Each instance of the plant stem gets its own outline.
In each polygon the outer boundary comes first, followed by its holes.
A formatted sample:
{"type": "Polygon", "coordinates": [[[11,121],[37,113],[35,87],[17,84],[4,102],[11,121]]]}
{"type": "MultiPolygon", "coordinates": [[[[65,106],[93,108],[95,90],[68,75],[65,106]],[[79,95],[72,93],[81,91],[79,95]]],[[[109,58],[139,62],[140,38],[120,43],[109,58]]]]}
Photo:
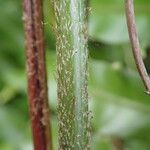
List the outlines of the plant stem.
{"type": "Polygon", "coordinates": [[[124,141],[120,138],[113,138],[112,141],[113,139],[113,144],[116,150],[124,150],[125,146],[124,148],[125,144],[124,146],[124,141]]]}
{"type": "Polygon", "coordinates": [[[47,92],[47,82],[46,73],[45,58],[44,43],[43,26],[42,22],[43,22],[42,1],[40,0],[24,0],[23,4],[24,14],[23,18],[24,20],[25,35],[26,57],[27,70],[28,82],[28,95],[29,99],[30,113],[32,125],[32,130],[34,145],[34,149],[37,150],[50,150],[53,148],[52,147],[49,118],[49,110],[47,92]]]}
{"type": "Polygon", "coordinates": [[[65,149],[78,150],[89,149],[89,125],[88,104],[87,81],[87,70],[88,54],[87,43],[88,39],[87,28],[87,20],[88,16],[87,9],[88,0],[52,0],[56,21],[56,26],[55,30],[56,34],[57,63],[57,69],[58,103],[58,109],[59,131],[59,149],[65,149]]]}
{"type": "Polygon", "coordinates": [[[140,46],[138,37],[137,32],[135,19],[134,8],[133,0],[125,0],[125,4],[126,14],[127,22],[129,34],[130,39],[131,43],[134,56],[134,57],[136,64],[138,70],[142,80],[145,86],[147,91],[146,90],[147,94],[150,94],[150,79],[145,67],[142,57],[140,50],[140,46]]]}

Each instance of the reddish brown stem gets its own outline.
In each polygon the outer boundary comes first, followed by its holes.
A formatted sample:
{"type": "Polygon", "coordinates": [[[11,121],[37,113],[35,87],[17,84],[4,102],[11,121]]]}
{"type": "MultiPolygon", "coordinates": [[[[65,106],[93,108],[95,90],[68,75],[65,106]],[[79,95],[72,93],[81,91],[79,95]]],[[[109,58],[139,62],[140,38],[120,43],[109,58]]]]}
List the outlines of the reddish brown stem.
{"type": "Polygon", "coordinates": [[[140,46],[138,37],[137,32],[135,19],[134,8],[133,0],[125,0],[126,15],[128,27],[129,35],[131,43],[134,56],[134,57],[136,64],[138,70],[142,80],[146,88],[148,94],[150,94],[150,79],[146,70],[142,57],[140,50],[140,46]]]}
{"type": "Polygon", "coordinates": [[[28,90],[29,102],[31,119],[32,125],[32,129],[34,145],[34,149],[37,150],[50,150],[53,148],[52,147],[49,118],[49,110],[47,92],[47,84],[46,73],[45,58],[44,43],[43,26],[42,21],[43,21],[42,0],[24,0],[23,5],[24,13],[23,20],[24,18],[25,35],[26,57],[27,70],[28,82],[28,90]]]}

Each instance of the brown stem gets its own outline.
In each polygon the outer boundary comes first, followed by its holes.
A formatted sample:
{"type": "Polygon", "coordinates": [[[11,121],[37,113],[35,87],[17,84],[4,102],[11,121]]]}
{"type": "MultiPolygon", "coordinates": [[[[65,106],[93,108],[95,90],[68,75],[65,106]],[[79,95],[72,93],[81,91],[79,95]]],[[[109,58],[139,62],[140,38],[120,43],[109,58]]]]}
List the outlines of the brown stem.
{"type": "Polygon", "coordinates": [[[138,37],[137,32],[135,19],[134,8],[133,0],[125,0],[125,4],[126,14],[127,22],[129,34],[130,39],[131,43],[134,56],[134,57],[136,64],[138,70],[142,80],[145,86],[147,91],[146,91],[149,95],[150,93],[150,79],[146,70],[142,57],[140,50],[140,46],[138,37]]]}
{"type": "Polygon", "coordinates": [[[113,140],[113,144],[116,150],[124,150],[124,141],[120,138],[114,138],[113,140]]]}
{"type": "Polygon", "coordinates": [[[28,82],[28,93],[29,99],[30,113],[32,125],[32,130],[34,145],[34,149],[37,150],[50,150],[53,148],[52,147],[49,118],[49,110],[47,92],[47,83],[46,72],[45,59],[44,42],[43,27],[42,20],[43,22],[42,5],[42,0],[24,0],[23,3],[24,15],[23,17],[24,21],[25,35],[26,57],[27,70],[28,82]]]}

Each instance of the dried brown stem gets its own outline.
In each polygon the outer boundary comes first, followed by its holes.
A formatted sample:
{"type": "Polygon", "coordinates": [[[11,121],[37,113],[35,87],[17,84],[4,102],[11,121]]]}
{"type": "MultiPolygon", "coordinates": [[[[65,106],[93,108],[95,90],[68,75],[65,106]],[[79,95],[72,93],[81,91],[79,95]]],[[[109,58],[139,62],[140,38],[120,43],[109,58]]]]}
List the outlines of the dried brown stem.
{"type": "Polygon", "coordinates": [[[139,39],[138,38],[136,26],[134,10],[134,5],[133,0],[125,0],[125,4],[126,14],[127,22],[129,34],[130,39],[132,47],[133,52],[136,65],[142,80],[145,86],[147,91],[146,91],[149,95],[150,93],[150,79],[145,67],[142,57],[140,49],[139,39]]]}
{"type": "Polygon", "coordinates": [[[49,114],[48,100],[47,93],[47,85],[46,72],[45,59],[44,42],[43,27],[42,20],[43,22],[42,5],[42,0],[24,0],[23,4],[24,14],[23,18],[24,20],[25,35],[26,57],[27,68],[28,84],[28,93],[29,99],[30,113],[32,125],[32,129],[34,145],[34,149],[37,150],[52,150],[51,135],[50,131],[49,114]]]}

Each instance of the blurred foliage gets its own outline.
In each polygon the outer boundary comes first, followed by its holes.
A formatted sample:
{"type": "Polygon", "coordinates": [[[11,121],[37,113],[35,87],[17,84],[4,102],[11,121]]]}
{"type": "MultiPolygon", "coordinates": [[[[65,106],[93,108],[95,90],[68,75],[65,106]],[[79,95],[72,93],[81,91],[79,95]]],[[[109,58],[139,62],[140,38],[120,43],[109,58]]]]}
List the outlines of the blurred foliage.
{"type": "MultiPolygon", "coordinates": [[[[113,139],[119,139],[124,141],[124,150],[149,150],[150,144],[150,114],[150,98],[144,93],[144,89],[134,64],[128,37],[124,11],[124,2],[119,0],[90,0],[90,7],[89,30],[90,35],[89,40],[90,59],[89,66],[89,102],[93,117],[91,127],[91,146],[93,150],[112,150],[116,148],[113,143],[113,139]]],[[[22,18],[22,5],[20,0],[0,0],[0,12],[1,16],[0,27],[0,150],[28,150],[32,149],[31,133],[29,121],[27,95],[26,88],[25,58],[23,29],[22,18]]],[[[51,117],[54,147],[57,149],[57,129],[56,108],[57,104],[56,95],[55,66],[56,66],[55,57],[55,46],[53,20],[53,14],[48,0],[45,0],[44,6],[45,18],[44,24],[45,28],[47,56],[48,83],[49,87],[49,97],[51,108],[51,117]]],[[[150,36],[149,32],[150,26],[150,0],[135,0],[136,16],[140,41],[142,48],[142,52],[147,68],[150,68],[150,57],[149,53],[150,41],[150,36]]]]}

